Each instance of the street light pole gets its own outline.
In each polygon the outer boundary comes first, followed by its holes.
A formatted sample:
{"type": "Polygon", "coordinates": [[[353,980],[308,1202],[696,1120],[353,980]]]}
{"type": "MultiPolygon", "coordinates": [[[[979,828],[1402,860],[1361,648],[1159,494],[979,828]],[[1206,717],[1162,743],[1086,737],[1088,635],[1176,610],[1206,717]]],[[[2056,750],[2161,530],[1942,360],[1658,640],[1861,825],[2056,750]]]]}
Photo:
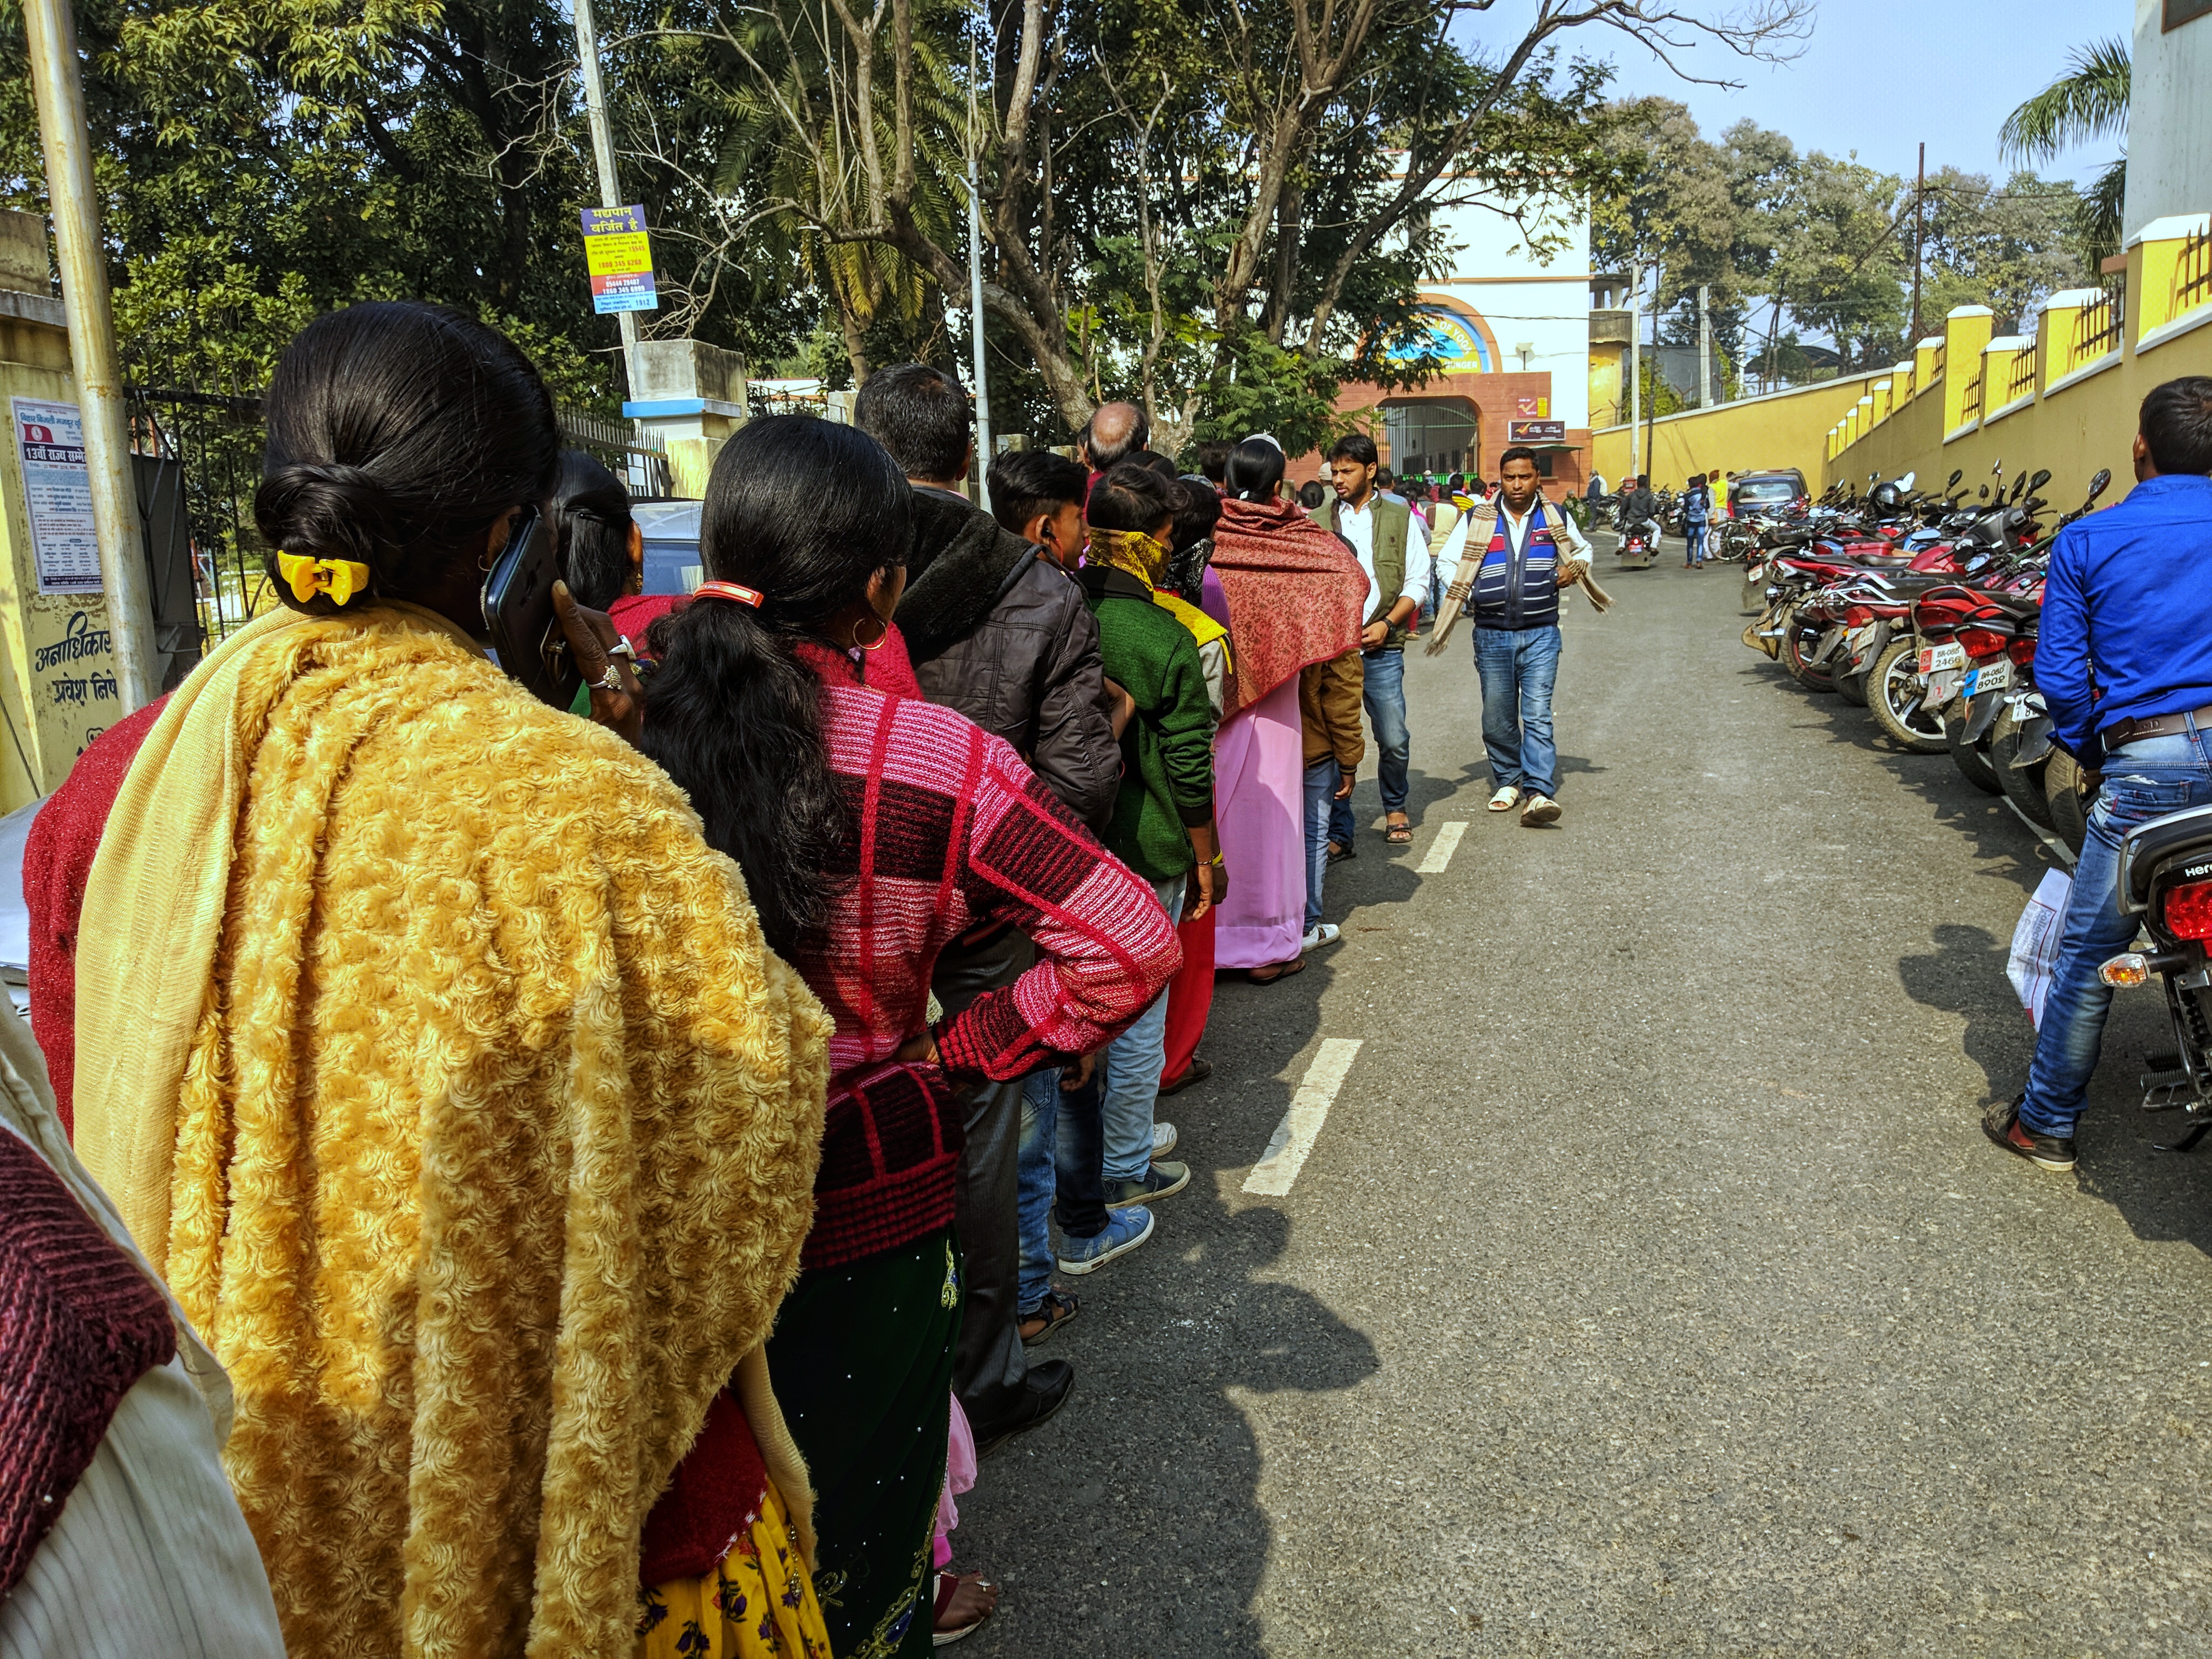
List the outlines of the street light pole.
{"type": "MultiPolygon", "coordinates": [[[[623,207],[610,125],[606,111],[594,19],[590,0],[574,0],[574,16],[587,114],[603,207],[611,209],[623,207]]],[[[625,382],[633,398],[635,394],[635,350],[640,338],[636,313],[623,310],[617,314],[624,363],[625,382]]]]}
{"type": "Polygon", "coordinates": [[[26,0],[22,9],[62,283],[74,377],[76,383],[101,577],[122,713],[136,711],[158,695],[150,580],[142,534],[122,381],[92,167],[91,149],[71,10],[67,0],[26,0]]]}
{"type": "Polygon", "coordinates": [[[981,237],[976,125],[975,52],[971,40],[967,170],[969,252],[970,326],[976,441],[976,501],[987,511],[990,507],[987,475],[993,444],[988,399],[983,297],[981,237]]]}

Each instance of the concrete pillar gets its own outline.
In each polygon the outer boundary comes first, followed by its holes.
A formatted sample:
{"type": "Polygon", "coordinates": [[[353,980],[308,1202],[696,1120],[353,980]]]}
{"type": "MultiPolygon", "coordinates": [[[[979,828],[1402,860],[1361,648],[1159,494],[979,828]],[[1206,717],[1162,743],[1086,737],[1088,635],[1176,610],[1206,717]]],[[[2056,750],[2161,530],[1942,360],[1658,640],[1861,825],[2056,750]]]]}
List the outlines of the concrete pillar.
{"type": "Polygon", "coordinates": [[[2094,288],[2082,288],[2057,292],[2045,301],[2039,319],[2036,349],[2041,385],[2046,388],[2087,361],[2075,353],[2075,341],[2082,313],[2103,299],[2103,290],[2094,288]]]}
{"type": "MultiPolygon", "coordinates": [[[[2032,369],[2035,342],[2026,336],[2006,336],[1991,339],[1983,349],[1984,374],[1983,418],[2020,400],[2014,385],[2020,365],[2026,361],[2032,369]]],[[[2032,394],[2033,380],[2028,386],[2032,394]]]]}
{"type": "Polygon", "coordinates": [[[1917,342],[1914,353],[1913,380],[1917,394],[1932,387],[1943,374],[1942,361],[1945,342],[1943,337],[1929,337],[1917,342]]]}
{"type": "Polygon", "coordinates": [[[623,404],[623,413],[665,443],[676,495],[694,499],[702,497],[707,477],[724,441],[748,418],[745,366],[739,355],[694,339],[641,341],[632,356],[633,398],[623,404]]]}
{"type": "Polygon", "coordinates": [[[1983,368],[1982,352],[1994,333],[1994,313],[1984,306],[1963,306],[1954,309],[1946,319],[1943,431],[1947,441],[1978,422],[1980,413],[1993,405],[1984,401],[1970,419],[1967,413],[1969,394],[1983,368]]]}
{"type": "MultiPolygon", "coordinates": [[[[2178,269],[2184,247],[2191,239],[2205,235],[2212,227],[2212,214],[2198,213],[2156,219],[2143,227],[2130,241],[2130,330],[2139,350],[2146,336],[2152,336],[2183,314],[2176,294],[2178,269]]],[[[2191,313],[2211,302],[2201,295],[2191,301],[2189,309],[2191,313]]]]}

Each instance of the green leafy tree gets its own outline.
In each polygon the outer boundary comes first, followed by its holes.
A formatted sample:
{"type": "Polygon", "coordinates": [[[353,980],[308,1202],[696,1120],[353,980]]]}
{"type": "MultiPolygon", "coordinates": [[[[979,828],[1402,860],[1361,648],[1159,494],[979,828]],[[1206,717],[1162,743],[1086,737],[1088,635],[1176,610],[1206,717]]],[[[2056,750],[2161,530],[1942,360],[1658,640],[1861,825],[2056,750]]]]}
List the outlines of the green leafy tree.
{"type": "MultiPolygon", "coordinates": [[[[2125,41],[2113,37],[2077,49],[2069,58],[2067,72],[2013,111],[2000,131],[2001,153],[2011,161],[2049,162],[2075,146],[2126,137],[2131,93],[2131,53],[2125,41]]],[[[2120,251],[2127,161],[2124,144],[2121,156],[2100,169],[2081,198],[2075,222],[2084,245],[2085,258],[2093,265],[2120,251]]]]}

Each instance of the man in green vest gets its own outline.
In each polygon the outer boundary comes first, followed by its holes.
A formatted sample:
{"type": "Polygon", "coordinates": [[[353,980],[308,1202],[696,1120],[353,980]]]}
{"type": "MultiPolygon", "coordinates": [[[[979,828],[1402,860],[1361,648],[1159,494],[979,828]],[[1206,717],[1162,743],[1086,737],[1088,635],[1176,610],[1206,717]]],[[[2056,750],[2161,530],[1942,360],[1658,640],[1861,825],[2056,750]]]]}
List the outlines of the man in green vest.
{"type": "MultiPolygon", "coordinates": [[[[1354,432],[1338,439],[1328,456],[1335,497],[1324,522],[1352,551],[1367,580],[1363,645],[1364,702],[1375,738],[1388,842],[1410,844],[1413,831],[1407,809],[1410,745],[1403,690],[1403,658],[1408,623],[1417,614],[1431,568],[1426,538],[1411,533],[1412,514],[1404,501],[1383,495],[1376,486],[1380,457],[1371,437],[1354,432]]],[[[1334,803],[1330,833],[1333,855],[1351,856],[1354,852],[1355,823],[1349,799],[1334,803]]]]}

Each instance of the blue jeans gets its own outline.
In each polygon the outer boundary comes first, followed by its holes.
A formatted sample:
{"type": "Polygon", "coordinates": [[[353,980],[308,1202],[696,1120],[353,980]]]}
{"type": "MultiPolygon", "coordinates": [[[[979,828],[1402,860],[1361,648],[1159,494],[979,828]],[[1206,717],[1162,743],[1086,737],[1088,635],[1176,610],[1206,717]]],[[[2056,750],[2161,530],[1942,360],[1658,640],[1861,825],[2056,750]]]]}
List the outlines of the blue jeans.
{"type": "MultiPolygon", "coordinates": [[[[1103,1169],[1108,1182],[1139,1179],[1151,1164],[1155,1105],[1164,1060],[1167,994],[1164,988],[1134,1023],[1101,1053],[1097,1066],[1105,1148],[1103,1169]]],[[[1180,876],[1152,887],[1171,924],[1179,922],[1188,882],[1180,876]]]]}
{"type": "Polygon", "coordinates": [[[2099,969],[2107,958],[2128,948],[2137,931],[2139,918],[2123,915],[2118,909],[2118,862],[2120,844],[2127,831],[2151,819],[2188,807],[2212,804],[2212,737],[2196,732],[2137,741],[2109,756],[2073,881],[2053,978],[2046,996],[2020,1118],[2034,1133],[2064,1138],[2073,1136],[2098,1060],[2112,992],[2099,978],[2099,969]]]}
{"type": "Polygon", "coordinates": [[[1686,562],[1704,562],[1706,556],[1707,525],[1705,520],[1688,522],[1686,528],[1687,543],[1686,552],[1686,562]]]}
{"type": "Polygon", "coordinates": [[[1341,769],[1332,755],[1306,766],[1304,775],[1304,818],[1307,858],[1308,890],[1305,915],[1307,930],[1310,931],[1322,918],[1323,889],[1335,802],[1333,797],[1341,781],[1341,769]]]}
{"type": "MultiPolygon", "coordinates": [[[[1378,779],[1385,813],[1405,811],[1408,798],[1410,742],[1403,689],[1403,649],[1380,647],[1363,652],[1364,702],[1378,753],[1378,779]]],[[[1329,831],[1331,837],[1347,847],[1355,842],[1356,824],[1349,797],[1333,805],[1329,831]]]]}
{"type": "Polygon", "coordinates": [[[1055,1258],[1049,1233],[1056,1197],[1061,1233],[1075,1239],[1095,1237],[1106,1224],[1103,1175],[1103,1138],[1097,1076],[1082,1090],[1069,1093],[1060,1091],[1061,1071],[1054,1068],[1024,1079],[1018,1166],[1018,1226],[1019,1246],[1017,1308],[1020,1318],[1032,1316],[1050,1288],[1055,1258]]]}
{"type": "Polygon", "coordinates": [[[1553,740],[1552,701],[1561,647],[1561,630],[1555,626],[1516,630],[1479,627],[1474,633],[1474,651],[1483,695],[1483,733],[1493,787],[1516,787],[1528,793],[1555,797],[1558,788],[1556,751],[1553,740]]]}

